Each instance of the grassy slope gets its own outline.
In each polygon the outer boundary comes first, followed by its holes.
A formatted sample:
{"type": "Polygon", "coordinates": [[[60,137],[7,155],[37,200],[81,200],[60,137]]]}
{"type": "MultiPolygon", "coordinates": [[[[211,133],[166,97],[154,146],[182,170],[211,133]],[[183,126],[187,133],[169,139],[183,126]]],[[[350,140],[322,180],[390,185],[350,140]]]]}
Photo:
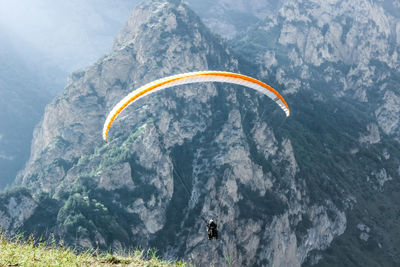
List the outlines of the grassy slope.
{"type": "Polygon", "coordinates": [[[0,266],[161,266],[187,266],[180,261],[174,262],[169,262],[158,259],[154,252],[148,253],[138,250],[136,250],[127,256],[117,256],[109,254],[98,254],[89,252],[77,253],[74,250],[60,246],[56,246],[54,243],[48,244],[41,242],[38,244],[31,238],[25,241],[21,238],[16,237],[12,239],[7,238],[0,233],[0,266]]]}

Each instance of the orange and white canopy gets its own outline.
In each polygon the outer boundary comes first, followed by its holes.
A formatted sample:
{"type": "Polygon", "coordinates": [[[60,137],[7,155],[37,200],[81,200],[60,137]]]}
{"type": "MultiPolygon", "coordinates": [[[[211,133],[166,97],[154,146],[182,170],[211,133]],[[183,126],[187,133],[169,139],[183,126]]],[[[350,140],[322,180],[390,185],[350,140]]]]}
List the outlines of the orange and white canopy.
{"type": "Polygon", "coordinates": [[[106,143],[107,141],[107,136],[110,128],[113,122],[120,113],[129,105],[141,98],[157,91],[174,86],[200,82],[222,82],[242,85],[256,90],[269,97],[280,106],[288,117],[290,114],[290,110],[284,98],[274,89],[268,85],[254,78],[240,74],[228,72],[216,71],[201,71],[199,72],[194,72],[175,75],[163,78],[146,84],[130,93],[114,106],[110,113],[108,115],[103,128],[103,138],[106,143]]]}

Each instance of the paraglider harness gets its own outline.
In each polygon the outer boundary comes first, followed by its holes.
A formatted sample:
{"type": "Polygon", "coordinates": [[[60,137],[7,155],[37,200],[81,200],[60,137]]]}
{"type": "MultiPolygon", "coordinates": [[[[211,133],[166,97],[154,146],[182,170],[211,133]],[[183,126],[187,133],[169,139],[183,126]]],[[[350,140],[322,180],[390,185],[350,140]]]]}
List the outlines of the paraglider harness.
{"type": "Polygon", "coordinates": [[[210,240],[212,240],[214,237],[217,241],[218,239],[218,235],[217,224],[212,220],[208,221],[205,221],[207,226],[208,238],[210,240]]]}

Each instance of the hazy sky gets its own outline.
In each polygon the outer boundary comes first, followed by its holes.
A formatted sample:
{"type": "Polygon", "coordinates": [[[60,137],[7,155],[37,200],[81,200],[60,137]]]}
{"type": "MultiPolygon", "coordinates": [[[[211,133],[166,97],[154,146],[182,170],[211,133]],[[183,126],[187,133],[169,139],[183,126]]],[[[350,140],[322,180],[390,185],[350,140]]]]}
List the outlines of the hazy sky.
{"type": "Polygon", "coordinates": [[[18,49],[25,49],[30,46],[41,53],[44,61],[51,65],[55,64],[69,72],[86,66],[96,60],[110,49],[114,38],[119,30],[128,19],[131,12],[139,0],[43,0],[0,0],[0,34],[6,32],[10,42],[18,49]],[[26,42],[22,46],[21,42],[26,42]]]}
{"type": "Polygon", "coordinates": [[[109,51],[115,37],[128,19],[131,12],[140,0],[0,0],[0,63],[0,127],[0,188],[13,181],[17,173],[23,166],[29,155],[29,150],[33,127],[40,119],[45,104],[55,95],[62,91],[66,83],[66,75],[78,69],[87,67],[109,51]]]}

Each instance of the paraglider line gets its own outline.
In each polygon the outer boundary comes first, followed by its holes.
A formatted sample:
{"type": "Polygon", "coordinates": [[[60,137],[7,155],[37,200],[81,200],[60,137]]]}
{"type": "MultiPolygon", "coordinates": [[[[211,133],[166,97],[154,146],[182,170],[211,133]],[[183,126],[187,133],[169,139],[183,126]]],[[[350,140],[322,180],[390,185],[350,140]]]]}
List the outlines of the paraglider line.
{"type": "Polygon", "coordinates": [[[282,127],[285,122],[287,118],[286,116],[283,121],[281,123],[277,129],[277,131],[279,131],[281,127],[282,127]]]}
{"type": "MultiPolygon", "coordinates": [[[[191,194],[187,186],[184,182],[182,177],[179,173],[175,168],[176,165],[174,161],[171,158],[171,160],[173,164],[173,171],[177,176],[182,184],[190,200],[191,194]]],[[[207,223],[207,219],[201,215],[199,215],[200,218],[206,223],[207,223]]]]}
{"type": "Polygon", "coordinates": [[[189,198],[191,197],[191,194],[188,188],[184,182],[182,177],[181,176],[175,168],[176,164],[175,163],[171,158],[173,165],[173,172],[175,172],[175,173],[181,182],[184,188],[187,193],[189,198]]]}

